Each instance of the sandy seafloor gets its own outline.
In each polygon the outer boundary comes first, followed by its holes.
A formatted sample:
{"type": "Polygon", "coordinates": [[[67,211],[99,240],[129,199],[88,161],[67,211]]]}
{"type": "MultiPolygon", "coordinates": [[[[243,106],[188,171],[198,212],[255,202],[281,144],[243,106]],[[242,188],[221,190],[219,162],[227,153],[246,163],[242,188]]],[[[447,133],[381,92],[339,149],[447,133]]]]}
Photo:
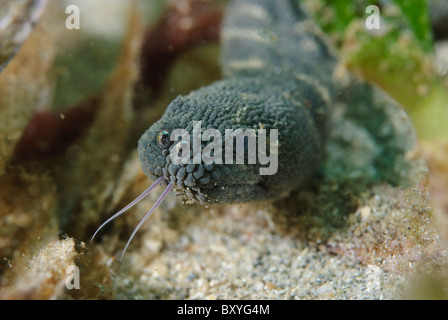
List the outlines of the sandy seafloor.
{"type": "MultiPolygon", "coordinates": [[[[384,265],[376,263],[363,263],[356,259],[356,251],[352,247],[356,245],[348,238],[344,244],[346,254],[332,252],[325,244],[311,243],[277,233],[270,225],[270,221],[265,211],[261,210],[242,215],[238,206],[226,208],[223,214],[216,213],[204,214],[196,221],[190,224],[180,235],[176,235],[176,241],[164,245],[163,251],[148,264],[144,259],[146,251],[154,250],[159,244],[157,240],[145,239],[139,252],[134,251],[124,258],[123,264],[114,276],[114,286],[117,298],[130,299],[162,298],[173,299],[388,299],[400,297],[410,281],[405,274],[395,273],[387,269],[387,263],[393,264],[394,257],[384,265]]],[[[375,220],[379,219],[386,214],[391,214],[387,207],[395,202],[387,196],[388,188],[381,188],[377,191],[386,193],[377,195],[378,204],[383,203],[381,208],[364,207],[365,211],[374,210],[375,220]]],[[[409,269],[413,269],[409,260],[409,269]]],[[[349,237],[349,231],[344,236],[349,237]]]]}
{"type": "Polygon", "coordinates": [[[301,240],[300,236],[286,235],[278,232],[266,208],[251,210],[239,205],[202,213],[181,231],[164,227],[157,233],[152,226],[140,240],[142,246],[126,254],[120,264],[115,260],[112,279],[116,297],[122,299],[321,299],[391,299],[412,296],[413,277],[416,282],[418,277],[437,268],[433,264],[443,262],[447,252],[438,245],[438,237],[433,225],[424,218],[418,222],[426,248],[412,242],[420,240],[410,239],[415,235],[402,231],[417,227],[409,214],[409,208],[398,203],[405,198],[402,191],[385,186],[379,186],[367,204],[352,215],[352,223],[329,238],[325,243],[301,240]],[[153,252],[159,252],[151,258],[153,252]]]}

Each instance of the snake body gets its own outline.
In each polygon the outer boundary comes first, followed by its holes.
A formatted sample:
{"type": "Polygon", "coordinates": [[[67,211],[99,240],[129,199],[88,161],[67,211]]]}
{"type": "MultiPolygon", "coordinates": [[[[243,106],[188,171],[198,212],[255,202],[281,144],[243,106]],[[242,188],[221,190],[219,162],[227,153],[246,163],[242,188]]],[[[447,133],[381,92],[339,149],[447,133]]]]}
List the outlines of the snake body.
{"type": "MultiPolygon", "coordinates": [[[[222,63],[224,79],[175,99],[170,103],[161,119],[152,125],[141,137],[138,144],[139,157],[144,173],[154,180],[164,177],[165,184],[170,184],[177,192],[182,193],[188,202],[207,204],[237,203],[263,199],[275,199],[285,196],[292,190],[303,185],[315,172],[321,158],[323,146],[327,132],[327,119],[332,107],[333,89],[330,79],[335,63],[334,57],[296,0],[238,0],[230,3],[222,30],[222,63]],[[260,164],[192,164],[175,164],[171,161],[170,152],[177,142],[166,139],[160,144],[160,135],[181,127],[192,134],[193,121],[201,121],[201,129],[218,129],[224,137],[225,129],[278,129],[278,171],[272,175],[259,175],[260,164]]],[[[202,142],[203,148],[208,142],[202,142]]]]}

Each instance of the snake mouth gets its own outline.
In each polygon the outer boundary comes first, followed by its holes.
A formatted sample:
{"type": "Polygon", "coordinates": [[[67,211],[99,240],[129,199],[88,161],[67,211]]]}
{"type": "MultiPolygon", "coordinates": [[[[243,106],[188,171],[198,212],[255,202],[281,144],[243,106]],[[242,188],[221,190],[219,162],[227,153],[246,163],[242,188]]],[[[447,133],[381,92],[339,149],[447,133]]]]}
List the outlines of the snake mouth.
{"type": "Polygon", "coordinates": [[[218,181],[220,174],[218,166],[214,164],[180,164],[169,163],[162,170],[165,180],[173,184],[174,189],[180,194],[183,195],[186,203],[197,203],[204,204],[211,201],[207,201],[207,195],[206,190],[215,185],[212,181],[218,181]]]}

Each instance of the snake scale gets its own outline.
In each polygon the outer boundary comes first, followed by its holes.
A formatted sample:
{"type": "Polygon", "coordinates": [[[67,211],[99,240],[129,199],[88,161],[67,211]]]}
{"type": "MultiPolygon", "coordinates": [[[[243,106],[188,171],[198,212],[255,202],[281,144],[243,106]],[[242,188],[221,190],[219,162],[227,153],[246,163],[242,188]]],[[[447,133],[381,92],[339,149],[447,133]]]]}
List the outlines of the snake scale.
{"type": "MultiPolygon", "coordinates": [[[[107,220],[97,231],[143,198],[157,185],[165,184],[166,188],[153,207],[141,221],[132,234],[125,249],[139,228],[154,211],[172,189],[184,196],[186,202],[206,205],[247,202],[256,200],[277,199],[288,195],[292,190],[302,186],[315,172],[319,164],[328,130],[327,121],[332,108],[334,90],[331,80],[336,61],[316,28],[296,0],[237,0],[229,4],[222,28],[222,48],[221,61],[224,78],[210,85],[174,99],[168,106],[163,116],[148,129],[139,140],[138,151],[143,172],[155,182],[134,201],[107,220]],[[174,163],[171,158],[171,150],[181,143],[170,139],[170,133],[176,129],[182,129],[194,136],[194,121],[200,122],[202,130],[212,129],[219,130],[223,137],[227,129],[277,130],[277,141],[278,162],[275,174],[261,175],[260,168],[266,165],[259,162],[251,163],[229,164],[223,161],[209,164],[201,163],[174,163]]],[[[206,147],[209,142],[201,140],[201,148],[206,147]]]]}
{"type": "Polygon", "coordinates": [[[327,131],[327,116],[331,110],[333,91],[330,76],[333,70],[335,60],[300,6],[299,2],[292,0],[240,0],[229,4],[222,31],[222,62],[224,79],[173,100],[160,120],[153,124],[142,136],[137,147],[143,171],[154,180],[163,176],[165,184],[171,182],[174,189],[184,195],[187,201],[204,204],[234,203],[277,198],[287,195],[291,190],[300,186],[314,173],[322,154],[322,147],[327,131]],[[173,129],[184,128],[192,135],[193,121],[201,121],[202,129],[218,129],[224,137],[225,129],[278,129],[278,172],[272,175],[259,175],[259,164],[216,164],[208,166],[201,164],[172,164],[169,151],[178,143],[167,139],[161,144],[161,133],[169,134],[173,129]]]}

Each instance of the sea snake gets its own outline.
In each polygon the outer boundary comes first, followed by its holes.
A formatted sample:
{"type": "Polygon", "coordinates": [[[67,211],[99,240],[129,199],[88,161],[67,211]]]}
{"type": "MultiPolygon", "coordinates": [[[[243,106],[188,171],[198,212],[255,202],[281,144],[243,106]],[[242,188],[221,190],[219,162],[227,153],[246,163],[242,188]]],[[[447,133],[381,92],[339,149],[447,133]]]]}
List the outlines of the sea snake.
{"type": "MultiPolygon", "coordinates": [[[[164,192],[135,229],[124,249],[123,253],[139,228],[149,217],[172,189],[183,195],[187,202],[207,205],[245,202],[257,200],[276,199],[288,195],[292,190],[302,186],[315,173],[323,153],[323,146],[328,132],[327,119],[332,107],[334,90],[331,79],[336,60],[297,0],[237,0],[229,4],[222,28],[222,47],[221,62],[224,76],[221,80],[183,96],[179,96],[170,103],[161,119],[156,122],[143,134],[138,143],[138,152],[143,172],[155,182],[136,199],[101,225],[94,235],[106,224],[120,215],[139,201],[160,183],[166,185],[164,192]],[[278,167],[275,174],[261,175],[260,168],[267,166],[259,162],[237,164],[201,163],[173,163],[171,156],[173,148],[179,149],[181,142],[171,139],[171,132],[176,129],[184,129],[193,138],[194,121],[199,122],[203,132],[208,129],[218,130],[224,138],[226,129],[277,130],[278,167]]],[[[202,141],[201,146],[203,150],[211,141],[202,141]]],[[[273,142],[267,139],[268,146],[273,142]]]]}

